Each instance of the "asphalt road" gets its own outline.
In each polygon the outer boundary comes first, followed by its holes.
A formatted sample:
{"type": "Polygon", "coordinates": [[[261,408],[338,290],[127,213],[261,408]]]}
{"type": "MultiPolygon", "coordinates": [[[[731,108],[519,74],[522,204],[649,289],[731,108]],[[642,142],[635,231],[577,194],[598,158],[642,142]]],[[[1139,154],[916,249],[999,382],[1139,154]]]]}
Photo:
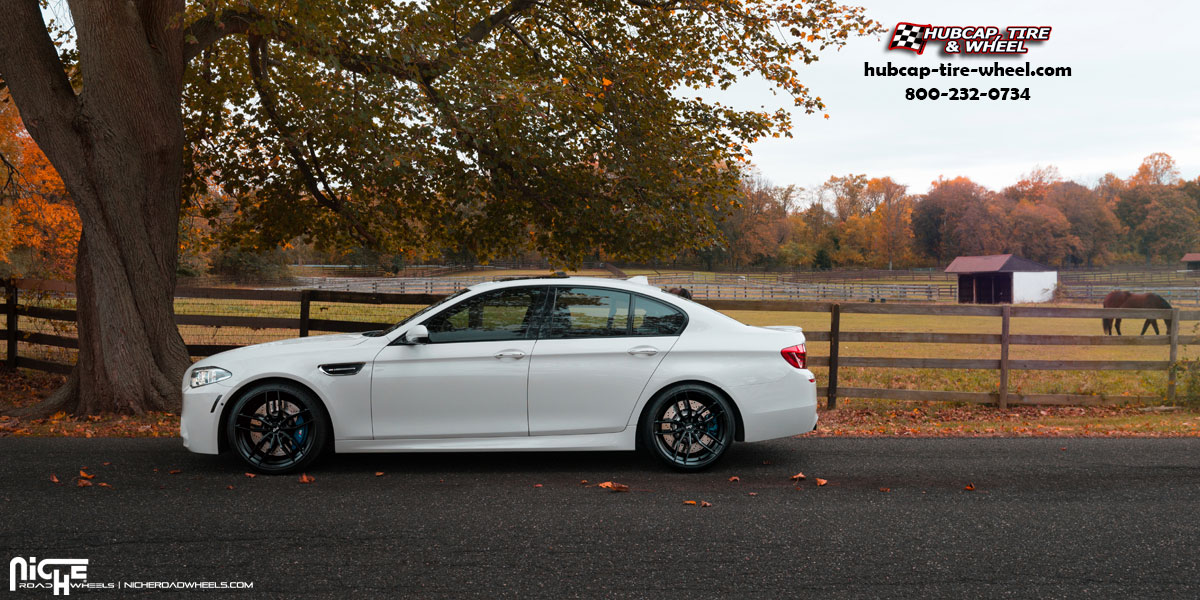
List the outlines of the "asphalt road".
{"type": "MultiPolygon", "coordinates": [[[[716,469],[697,475],[674,474],[635,454],[471,454],[338,456],[318,463],[307,486],[292,476],[247,478],[234,459],[190,455],[174,440],[0,439],[0,556],[89,558],[88,581],[250,581],[251,591],[193,593],[198,597],[380,596],[385,597],[775,597],[1121,597],[1200,598],[1200,439],[1142,440],[1023,439],[795,439],[736,446],[716,469]],[[633,491],[616,494],[580,481],[627,483],[633,491]],[[75,486],[81,466],[96,476],[91,487],[75,486]],[[788,477],[802,471],[809,477],[796,488],[788,477]]],[[[48,597],[50,592],[34,590],[10,597],[48,597]]],[[[129,596],[126,591],[90,596],[129,596]]]]}

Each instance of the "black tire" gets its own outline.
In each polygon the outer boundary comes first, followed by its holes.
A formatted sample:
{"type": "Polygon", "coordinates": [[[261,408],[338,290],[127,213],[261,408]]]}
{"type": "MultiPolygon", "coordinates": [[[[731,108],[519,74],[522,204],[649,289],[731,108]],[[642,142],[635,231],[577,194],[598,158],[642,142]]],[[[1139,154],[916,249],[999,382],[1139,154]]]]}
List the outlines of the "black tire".
{"type": "Polygon", "coordinates": [[[282,474],[300,471],[310,465],[320,456],[327,445],[330,435],[329,421],[321,402],[308,390],[300,386],[283,382],[268,382],[253,387],[242,394],[229,413],[225,426],[229,446],[245,464],[255,471],[266,474],[282,474]]]}
{"type": "Polygon", "coordinates": [[[697,471],[705,469],[716,463],[732,444],[735,438],[736,421],[731,403],[718,391],[700,384],[681,384],[668,389],[652,400],[641,424],[640,432],[642,447],[674,469],[682,471],[697,471]]]}

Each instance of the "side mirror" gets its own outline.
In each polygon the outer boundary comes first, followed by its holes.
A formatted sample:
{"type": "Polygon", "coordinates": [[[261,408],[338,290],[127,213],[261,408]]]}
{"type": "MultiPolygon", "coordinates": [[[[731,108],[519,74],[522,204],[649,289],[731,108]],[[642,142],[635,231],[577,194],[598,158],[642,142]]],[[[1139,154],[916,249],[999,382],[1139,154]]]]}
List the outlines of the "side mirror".
{"type": "Polygon", "coordinates": [[[429,330],[423,325],[415,325],[407,330],[402,337],[405,344],[414,344],[429,343],[429,330]]]}

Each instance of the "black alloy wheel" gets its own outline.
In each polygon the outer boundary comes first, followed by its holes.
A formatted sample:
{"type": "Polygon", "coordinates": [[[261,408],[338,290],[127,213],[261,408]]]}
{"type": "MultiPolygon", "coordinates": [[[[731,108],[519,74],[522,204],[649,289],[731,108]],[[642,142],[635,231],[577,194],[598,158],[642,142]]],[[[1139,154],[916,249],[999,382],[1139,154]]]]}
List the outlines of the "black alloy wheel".
{"type": "Polygon", "coordinates": [[[329,436],[327,417],[321,403],[308,391],[298,386],[279,382],[270,382],[252,388],[242,395],[230,412],[226,426],[229,445],[252,470],[267,474],[280,474],[298,471],[312,463],[320,455],[326,444],[329,436]]]}
{"type": "Polygon", "coordinates": [[[643,423],[642,434],[643,447],[649,448],[659,458],[674,469],[685,471],[695,471],[705,469],[719,460],[733,443],[735,435],[735,420],[732,407],[722,394],[706,386],[695,384],[685,384],[671,388],[654,399],[643,423]]]}

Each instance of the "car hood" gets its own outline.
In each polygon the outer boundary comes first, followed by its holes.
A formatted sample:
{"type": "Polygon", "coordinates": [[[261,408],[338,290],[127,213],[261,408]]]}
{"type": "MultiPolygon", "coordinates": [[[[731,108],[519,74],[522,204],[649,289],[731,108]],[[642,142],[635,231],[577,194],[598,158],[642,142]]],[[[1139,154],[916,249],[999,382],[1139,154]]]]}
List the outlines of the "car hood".
{"type": "Polygon", "coordinates": [[[317,353],[356,346],[371,340],[379,340],[383,338],[366,336],[360,333],[326,335],[298,338],[292,338],[237,348],[208,357],[199,362],[194,366],[207,366],[211,365],[227,367],[234,362],[265,356],[275,356],[287,354],[310,353],[317,353]]]}

